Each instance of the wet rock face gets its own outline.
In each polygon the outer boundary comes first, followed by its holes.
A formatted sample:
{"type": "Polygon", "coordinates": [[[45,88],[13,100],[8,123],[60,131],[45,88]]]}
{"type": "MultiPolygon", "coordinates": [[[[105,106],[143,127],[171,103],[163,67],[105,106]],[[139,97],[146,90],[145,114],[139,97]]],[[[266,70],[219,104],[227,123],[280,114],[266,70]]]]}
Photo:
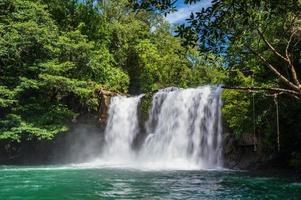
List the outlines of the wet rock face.
{"type": "Polygon", "coordinates": [[[111,97],[110,96],[106,96],[104,94],[101,98],[100,113],[99,117],[99,121],[102,123],[105,123],[107,121],[108,115],[108,110],[111,97]]]}
{"type": "Polygon", "coordinates": [[[108,112],[110,101],[111,101],[111,97],[119,95],[116,93],[104,90],[100,90],[99,94],[100,98],[100,105],[99,118],[99,122],[102,123],[106,123],[108,116],[108,112]]]}
{"type": "Polygon", "coordinates": [[[223,145],[224,153],[223,151],[224,159],[224,167],[231,169],[242,169],[253,170],[275,167],[271,164],[275,158],[275,156],[264,148],[264,144],[262,136],[257,135],[255,139],[252,133],[243,133],[240,137],[236,137],[227,127],[224,127],[224,141],[223,145]],[[254,143],[255,141],[256,148],[254,148],[254,143]]]}

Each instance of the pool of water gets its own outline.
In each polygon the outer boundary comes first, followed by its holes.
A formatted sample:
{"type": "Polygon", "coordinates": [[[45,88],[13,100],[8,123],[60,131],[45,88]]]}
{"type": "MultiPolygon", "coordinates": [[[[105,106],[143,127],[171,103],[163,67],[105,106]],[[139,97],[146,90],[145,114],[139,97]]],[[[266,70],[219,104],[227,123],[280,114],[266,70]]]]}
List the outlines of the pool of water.
{"type": "Polygon", "coordinates": [[[0,169],[0,200],[19,199],[25,200],[33,199],[46,200],[73,199],[87,200],[98,199],[215,199],[282,199],[301,199],[301,184],[300,179],[296,176],[291,175],[263,174],[253,173],[242,171],[230,171],[226,170],[218,171],[167,171],[151,171],[132,169],[108,168],[94,168],[64,167],[14,167],[2,166],[0,169]]]}

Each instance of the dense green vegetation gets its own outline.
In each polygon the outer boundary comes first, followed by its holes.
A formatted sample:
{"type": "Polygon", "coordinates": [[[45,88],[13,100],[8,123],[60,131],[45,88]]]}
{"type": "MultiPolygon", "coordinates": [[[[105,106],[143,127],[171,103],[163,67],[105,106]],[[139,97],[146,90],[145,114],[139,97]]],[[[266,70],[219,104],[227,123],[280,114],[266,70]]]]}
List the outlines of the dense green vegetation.
{"type": "MultiPolygon", "coordinates": [[[[268,150],[275,151],[277,142],[275,105],[273,100],[276,95],[279,105],[281,143],[283,151],[298,157],[301,138],[301,124],[297,122],[301,117],[300,93],[301,93],[300,77],[301,2],[296,0],[256,1],[214,0],[212,6],[191,15],[186,24],[179,25],[176,31],[178,37],[174,37],[170,25],[163,19],[163,15],[174,10],[174,1],[150,1],[120,0],[112,1],[73,0],[0,0],[0,140],[19,141],[34,139],[51,139],[58,133],[67,131],[72,120],[84,113],[98,111],[99,107],[98,90],[103,89],[117,92],[134,94],[151,92],[157,89],[169,86],[191,87],[206,84],[215,84],[222,83],[229,87],[245,87],[239,90],[225,90],[224,95],[224,118],[231,130],[238,136],[255,131],[256,135],[263,138],[268,150]]],[[[194,3],[199,0],[186,0],[185,3],[194,3]]]]}
{"type": "Polygon", "coordinates": [[[199,76],[206,71],[197,69],[201,64],[193,64],[188,60],[187,55],[198,54],[194,49],[188,51],[182,46],[179,39],[172,36],[168,25],[160,14],[145,11],[135,12],[127,1],[112,1],[105,3],[89,1],[77,1],[69,0],[63,1],[53,0],[49,1],[27,0],[5,0],[0,2],[0,67],[0,139],[6,139],[20,141],[34,138],[49,139],[58,133],[68,130],[68,124],[81,113],[97,111],[99,106],[97,91],[102,88],[123,93],[129,92],[133,94],[151,91],[163,87],[174,85],[185,87],[200,84],[199,76]]]}

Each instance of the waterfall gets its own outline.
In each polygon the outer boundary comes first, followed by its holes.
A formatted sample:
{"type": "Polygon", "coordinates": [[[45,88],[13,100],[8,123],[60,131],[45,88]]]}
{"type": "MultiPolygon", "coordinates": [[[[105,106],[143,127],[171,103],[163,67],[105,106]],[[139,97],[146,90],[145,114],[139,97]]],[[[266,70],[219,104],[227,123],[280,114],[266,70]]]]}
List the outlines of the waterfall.
{"type": "Polygon", "coordinates": [[[154,169],[214,169],[222,167],[222,133],[221,110],[222,103],[220,95],[221,93],[221,87],[207,86],[195,88],[183,89],[172,87],[160,90],[153,96],[151,108],[149,112],[149,118],[145,125],[146,137],[139,137],[144,139],[139,149],[133,149],[133,142],[140,132],[139,129],[138,108],[142,95],[135,97],[131,97],[117,96],[112,98],[109,108],[109,117],[105,131],[105,145],[100,160],[97,164],[113,166],[154,169]]]}
{"type": "Polygon", "coordinates": [[[138,122],[137,109],[142,95],[135,97],[128,97],[120,96],[112,97],[109,108],[109,116],[107,124],[105,131],[105,145],[102,158],[108,164],[123,164],[127,163],[132,162],[134,153],[132,146],[133,141],[138,133],[138,122]]]}
{"type": "Polygon", "coordinates": [[[151,109],[149,119],[147,123],[147,129],[149,134],[144,143],[141,153],[143,158],[146,159],[147,166],[151,167],[166,168],[192,169],[197,168],[205,169],[212,168],[217,168],[222,166],[222,137],[221,108],[222,104],[220,96],[221,88],[206,86],[193,89],[188,89],[168,88],[161,90],[154,95],[151,109]]]}

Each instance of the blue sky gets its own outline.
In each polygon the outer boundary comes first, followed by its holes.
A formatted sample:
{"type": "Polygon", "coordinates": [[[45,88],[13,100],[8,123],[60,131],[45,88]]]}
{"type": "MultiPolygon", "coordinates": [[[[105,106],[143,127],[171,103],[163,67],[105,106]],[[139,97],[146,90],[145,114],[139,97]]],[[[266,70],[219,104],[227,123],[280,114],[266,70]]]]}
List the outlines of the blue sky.
{"type": "Polygon", "coordinates": [[[166,19],[169,23],[173,24],[182,23],[186,20],[185,19],[189,17],[191,12],[193,12],[200,11],[203,7],[206,8],[210,6],[211,4],[211,0],[200,0],[202,1],[195,3],[197,4],[188,5],[184,4],[184,0],[178,0],[177,4],[176,2],[177,11],[167,15],[166,19]]]}

